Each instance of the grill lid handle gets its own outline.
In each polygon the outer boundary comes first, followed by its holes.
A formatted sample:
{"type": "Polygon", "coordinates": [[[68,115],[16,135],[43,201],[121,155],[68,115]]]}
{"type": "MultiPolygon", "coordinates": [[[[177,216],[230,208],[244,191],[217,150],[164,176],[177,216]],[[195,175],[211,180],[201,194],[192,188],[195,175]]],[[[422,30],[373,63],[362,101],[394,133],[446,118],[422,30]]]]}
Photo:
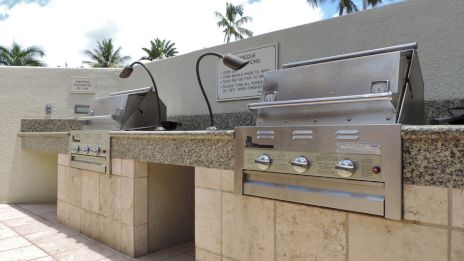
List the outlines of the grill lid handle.
{"type": "Polygon", "coordinates": [[[252,103],[248,104],[248,108],[251,110],[289,107],[297,107],[328,104],[348,103],[363,102],[386,101],[393,101],[392,92],[388,92],[386,93],[380,93],[368,94],[345,96],[330,97],[318,98],[304,99],[281,101],[252,103]]]}

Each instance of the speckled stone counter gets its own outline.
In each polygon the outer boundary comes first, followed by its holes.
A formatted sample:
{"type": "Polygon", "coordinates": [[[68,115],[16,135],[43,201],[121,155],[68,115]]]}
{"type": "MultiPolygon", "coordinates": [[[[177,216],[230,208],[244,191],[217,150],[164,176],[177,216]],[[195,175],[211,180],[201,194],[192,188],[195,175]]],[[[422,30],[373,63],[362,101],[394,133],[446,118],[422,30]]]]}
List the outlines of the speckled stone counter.
{"type": "Polygon", "coordinates": [[[82,128],[81,124],[77,120],[73,119],[21,119],[21,132],[65,132],[71,130],[81,130],[82,128]]]}
{"type": "Polygon", "coordinates": [[[52,153],[63,154],[68,152],[69,132],[20,132],[17,136],[21,138],[21,143],[22,149],[28,151],[43,152],[52,153]]]}
{"type": "Polygon", "coordinates": [[[405,184],[448,187],[451,186],[455,188],[464,188],[464,125],[447,126],[445,125],[429,126],[425,125],[423,126],[403,126],[402,130],[403,146],[403,180],[405,184]]]}
{"type": "Polygon", "coordinates": [[[229,131],[182,131],[160,132],[142,132],[122,131],[110,132],[111,140],[111,153],[113,158],[133,159],[158,163],[177,165],[204,167],[220,169],[232,169],[234,160],[234,131],[229,131]]]}

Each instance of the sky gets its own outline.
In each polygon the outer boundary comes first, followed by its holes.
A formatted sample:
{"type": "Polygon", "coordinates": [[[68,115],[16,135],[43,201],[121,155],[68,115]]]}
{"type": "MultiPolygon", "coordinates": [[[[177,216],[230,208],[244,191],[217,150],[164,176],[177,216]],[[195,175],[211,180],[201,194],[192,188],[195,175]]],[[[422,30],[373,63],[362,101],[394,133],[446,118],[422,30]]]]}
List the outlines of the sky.
{"type": "MultiPolygon", "coordinates": [[[[47,55],[42,59],[49,67],[81,67],[82,61],[88,60],[83,50],[95,48],[97,40],[112,38],[114,46],[122,46],[121,54],[131,56],[132,60],[137,60],[143,56],[142,47],[149,47],[150,41],[157,37],[174,42],[179,54],[186,53],[204,48],[223,44],[224,36],[221,29],[216,26],[217,19],[214,14],[215,10],[224,14],[226,2],[243,5],[245,14],[253,18],[253,22],[245,25],[256,35],[326,19],[339,15],[335,5],[327,4],[314,8],[304,0],[204,0],[198,1],[176,0],[163,1],[158,0],[0,0],[0,46],[10,46],[13,40],[24,47],[36,45],[44,49],[47,55]]],[[[399,0],[383,0],[388,4],[399,0]]],[[[354,0],[361,8],[361,0],[354,0]]]]}

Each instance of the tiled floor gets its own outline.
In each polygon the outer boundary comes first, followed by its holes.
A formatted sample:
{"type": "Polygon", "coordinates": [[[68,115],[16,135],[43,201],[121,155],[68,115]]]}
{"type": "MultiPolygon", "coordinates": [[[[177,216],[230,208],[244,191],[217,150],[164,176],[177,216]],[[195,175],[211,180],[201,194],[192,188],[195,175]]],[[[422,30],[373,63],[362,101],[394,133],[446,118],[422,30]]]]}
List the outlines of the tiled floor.
{"type": "Polygon", "coordinates": [[[0,204],[0,261],[27,260],[35,260],[39,261],[54,260],[68,260],[79,261],[108,260],[118,261],[133,260],[174,261],[195,261],[195,256],[194,243],[190,242],[166,249],[135,259],[128,257],[109,247],[82,235],[65,227],[57,222],[56,217],[56,205],[52,204],[18,204],[12,205],[4,204],[0,204]]]}

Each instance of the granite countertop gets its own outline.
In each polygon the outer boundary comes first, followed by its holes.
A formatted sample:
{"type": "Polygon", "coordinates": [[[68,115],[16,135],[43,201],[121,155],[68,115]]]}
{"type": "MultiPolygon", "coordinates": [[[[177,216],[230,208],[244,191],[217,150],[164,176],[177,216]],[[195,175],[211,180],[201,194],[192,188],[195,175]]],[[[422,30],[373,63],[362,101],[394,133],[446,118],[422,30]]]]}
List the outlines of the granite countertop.
{"type": "Polygon", "coordinates": [[[62,137],[66,136],[65,137],[69,136],[69,132],[18,132],[17,136],[22,137],[62,137]]]}
{"type": "MultiPolygon", "coordinates": [[[[167,132],[159,131],[110,131],[111,141],[112,157],[130,159],[176,165],[194,166],[223,169],[233,169],[234,163],[234,141],[235,131],[231,130],[221,131],[171,131],[167,132]]],[[[403,184],[464,188],[464,125],[403,125],[402,129],[403,149],[403,184]]],[[[68,132],[21,132],[17,134],[22,138],[23,149],[46,152],[67,153],[68,139],[68,132]]]]}
{"type": "Polygon", "coordinates": [[[168,132],[158,131],[151,132],[127,131],[116,131],[110,132],[111,142],[111,153],[113,158],[133,159],[167,164],[204,167],[222,169],[233,169],[234,155],[234,130],[225,130],[223,131],[172,131],[168,132]]]}

